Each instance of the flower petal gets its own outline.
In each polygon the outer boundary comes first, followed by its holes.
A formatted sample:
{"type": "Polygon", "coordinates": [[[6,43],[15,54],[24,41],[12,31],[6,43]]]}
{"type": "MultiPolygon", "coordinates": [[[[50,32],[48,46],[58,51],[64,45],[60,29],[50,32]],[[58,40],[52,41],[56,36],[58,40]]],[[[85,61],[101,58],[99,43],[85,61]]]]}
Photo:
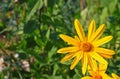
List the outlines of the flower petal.
{"type": "Polygon", "coordinates": [[[76,56],[71,64],[70,68],[71,70],[76,66],[83,56],[83,51],[82,53],[81,51],[77,53],[77,56],[76,56]]]}
{"type": "Polygon", "coordinates": [[[99,74],[104,74],[106,72],[107,68],[108,65],[100,63],[99,62],[98,71],[99,69],[99,74]]]}
{"type": "Polygon", "coordinates": [[[70,44],[78,46],[79,45],[79,41],[78,41],[75,39],[69,36],[62,34],[58,35],[60,36],[60,39],[61,37],[64,41],[69,43],[70,44]]]}
{"type": "MultiPolygon", "coordinates": [[[[88,55],[88,62],[90,69],[89,67],[90,72],[92,70],[93,71],[97,70],[97,64],[95,60],[94,61],[92,57],[88,55]]],[[[91,73],[91,75],[92,75],[92,74],[91,73]]]]}
{"type": "Polygon", "coordinates": [[[102,34],[105,28],[105,24],[102,24],[96,31],[93,35],[90,40],[91,42],[97,40],[102,34]]]}
{"type": "Polygon", "coordinates": [[[98,53],[99,55],[105,58],[113,58],[111,57],[113,56],[109,55],[98,53]]]}
{"type": "Polygon", "coordinates": [[[87,69],[88,59],[87,54],[85,52],[82,60],[82,72],[84,76],[85,74],[87,69]]]}
{"type": "Polygon", "coordinates": [[[95,22],[96,21],[92,20],[88,28],[88,42],[95,31],[95,22]]]}
{"type": "Polygon", "coordinates": [[[61,59],[61,63],[62,63],[71,59],[75,57],[76,56],[75,53],[70,53],[68,54],[64,57],[61,59]]]}
{"type": "Polygon", "coordinates": [[[84,31],[82,27],[82,26],[76,18],[74,22],[74,23],[76,31],[81,41],[85,41],[86,38],[85,37],[84,31]]]}
{"type": "Polygon", "coordinates": [[[110,41],[113,37],[111,36],[107,36],[94,42],[93,43],[96,47],[100,46],[110,41]]]}
{"type": "Polygon", "coordinates": [[[120,77],[114,73],[112,73],[112,77],[115,79],[120,79],[120,77]]]}
{"type": "Polygon", "coordinates": [[[102,79],[113,79],[113,78],[109,76],[105,73],[102,75],[102,79]]]}
{"type": "Polygon", "coordinates": [[[106,60],[98,54],[95,52],[95,53],[91,55],[94,59],[98,61],[99,63],[108,64],[106,60]]]}
{"type": "Polygon", "coordinates": [[[82,79],[93,79],[93,78],[89,76],[85,76],[85,77],[80,78],[82,79]]]}
{"type": "Polygon", "coordinates": [[[63,54],[71,52],[75,52],[79,51],[79,47],[74,47],[76,46],[72,47],[66,47],[62,48],[57,51],[58,53],[62,53],[63,54]]]}
{"type": "Polygon", "coordinates": [[[80,42],[80,38],[79,40],[78,36],[74,36],[74,38],[80,42]]]}
{"type": "Polygon", "coordinates": [[[102,48],[96,48],[96,52],[103,57],[107,58],[111,58],[113,54],[114,56],[115,52],[113,50],[102,48]]]}

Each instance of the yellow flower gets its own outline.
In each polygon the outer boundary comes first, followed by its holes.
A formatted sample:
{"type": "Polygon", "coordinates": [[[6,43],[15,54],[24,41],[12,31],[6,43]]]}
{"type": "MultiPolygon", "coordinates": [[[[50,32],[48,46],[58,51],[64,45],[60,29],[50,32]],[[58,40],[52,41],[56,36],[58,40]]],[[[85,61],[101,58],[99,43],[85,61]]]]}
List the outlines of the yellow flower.
{"type": "Polygon", "coordinates": [[[7,13],[8,14],[6,14],[8,18],[11,18],[12,14],[9,10],[7,13]]]}
{"type": "Polygon", "coordinates": [[[77,65],[80,60],[82,61],[82,73],[85,74],[87,69],[87,67],[88,63],[93,70],[94,68],[95,63],[93,63],[93,61],[94,59],[101,63],[106,64],[108,64],[106,60],[103,58],[111,58],[114,53],[114,51],[100,47],[98,47],[106,43],[112,39],[112,36],[107,36],[103,38],[99,39],[99,38],[102,34],[104,30],[105,26],[103,23],[95,32],[95,22],[93,19],[91,22],[88,29],[88,36],[86,36],[83,30],[82,26],[76,18],[74,22],[74,23],[76,31],[78,35],[73,38],[69,36],[62,34],[59,35],[60,37],[61,38],[70,45],[69,47],[65,47],[58,50],[57,52],[63,54],[67,54],[66,56],[62,58],[61,62],[64,62],[73,58],[74,58],[74,59],[70,67],[70,69],[72,69],[77,65]]]}
{"type": "Polygon", "coordinates": [[[80,78],[83,79],[114,79],[112,77],[108,76],[105,72],[107,68],[107,65],[103,64],[100,63],[98,66],[96,64],[95,71],[93,71],[89,66],[88,68],[88,72],[89,72],[91,76],[87,76],[80,78]]]}
{"type": "Polygon", "coordinates": [[[112,75],[113,79],[120,79],[120,77],[114,73],[112,73],[112,75]]]}

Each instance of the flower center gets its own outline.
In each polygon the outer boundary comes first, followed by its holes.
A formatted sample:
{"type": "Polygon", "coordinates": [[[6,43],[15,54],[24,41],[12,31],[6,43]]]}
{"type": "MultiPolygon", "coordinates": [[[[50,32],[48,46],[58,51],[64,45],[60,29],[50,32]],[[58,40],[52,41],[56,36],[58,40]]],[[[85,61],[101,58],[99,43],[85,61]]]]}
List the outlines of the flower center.
{"type": "Polygon", "coordinates": [[[84,42],[84,44],[83,42],[81,46],[83,47],[81,47],[84,52],[88,52],[92,51],[93,47],[92,44],[91,44],[88,42],[84,42]]]}
{"type": "Polygon", "coordinates": [[[92,78],[97,79],[102,79],[102,76],[100,75],[96,75],[92,78]]]}

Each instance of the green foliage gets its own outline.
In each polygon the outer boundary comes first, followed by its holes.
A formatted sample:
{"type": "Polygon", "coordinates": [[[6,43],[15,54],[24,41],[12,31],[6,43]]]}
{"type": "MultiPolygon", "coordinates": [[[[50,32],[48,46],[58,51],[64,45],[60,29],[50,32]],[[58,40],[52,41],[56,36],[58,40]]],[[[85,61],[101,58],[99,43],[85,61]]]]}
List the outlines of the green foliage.
{"type": "Polygon", "coordinates": [[[57,54],[57,50],[62,47],[66,46],[66,44],[59,38],[59,34],[66,34],[72,36],[76,33],[75,32],[73,22],[75,18],[79,19],[82,24],[83,25],[85,30],[87,30],[89,24],[92,19],[95,19],[97,28],[99,24],[105,23],[106,25],[106,29],[103,36],[106,35],[113,35],[113,40],[109,43],[104,46],[108,48],[115,50],[116,53],[111,60],[109,59],[108,58],[109,64],[109,66],[107,72],[109,75],[113,72],[117,73],[116,74],[120,75],[120,35],[120,15],[119,17],[120,11],[120,1],[118,0],[92,0],[94,1],[88,0],[74,0],[76,1],[70,0],[1,0],[0,3],[0,58],[4,58],[4,64],[3,64],[5,68],[1,68],[3,69],[0,73],[0,79],[5,79],[6,76],[10,79],[79,79],[83,76],[81,72],[81,63],[79,63],[75,69],[71,70],[69,69],[71,60],[62,64],[60,63],[60,59],[65,55],[61,55],[57,54]]]}

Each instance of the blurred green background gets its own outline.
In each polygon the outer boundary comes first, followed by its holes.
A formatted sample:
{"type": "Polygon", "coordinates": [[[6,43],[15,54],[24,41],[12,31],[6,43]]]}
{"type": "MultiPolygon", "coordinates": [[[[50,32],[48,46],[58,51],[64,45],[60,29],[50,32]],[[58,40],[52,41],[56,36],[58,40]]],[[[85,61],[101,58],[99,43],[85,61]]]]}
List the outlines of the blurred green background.
{"type": "Polygon", "coordinates": [[[73,71],[69,69],[71,61],[66,62],[63,64],[60,63],[60,59],[65,55],[57,54],[57,51],[59,48],[67,46],[59,37],[58,35],[62,33],[62,34],[66,34],[72,36],[72,37],[76,34],[73,23],[76,18],[81,22],[86,33],[89,23],[93,18],[96,22],[96,27],[104,23],[106,26],[106,28],[103,35],[101,36],[109,35],[113,35],[113,40],[103,46],[105,47],[114,50],[116,53],[113,57],[112,59],[106,59],[109,63],[109,65],[106,73],[110,75],[111,75],[112,72],[117,73],[115,74],[120,75],[120,0],[0,0],[0,79],[79,79],[83,76],[81,72],[81,64],[77,65],[73,71]]]}

